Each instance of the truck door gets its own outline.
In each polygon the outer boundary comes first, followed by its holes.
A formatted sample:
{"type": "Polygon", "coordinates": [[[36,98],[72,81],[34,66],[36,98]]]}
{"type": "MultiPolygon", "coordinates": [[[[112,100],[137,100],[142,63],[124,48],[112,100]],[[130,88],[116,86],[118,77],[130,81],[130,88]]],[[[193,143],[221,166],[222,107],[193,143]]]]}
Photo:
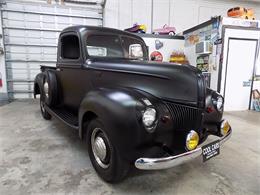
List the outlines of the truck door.
{"type": "Polygon", "coordinates": [[[90,79],[88,71],[82,67],[83,61],[82,50],[80,38],[76,32],[66,32],[61,35],[59,44],[58,53],[57,65],[59,82],[61,90],[61,98],[65,107],[73,112],[77,114],[79,106],[86,92],[90,90],[90,79]]]}

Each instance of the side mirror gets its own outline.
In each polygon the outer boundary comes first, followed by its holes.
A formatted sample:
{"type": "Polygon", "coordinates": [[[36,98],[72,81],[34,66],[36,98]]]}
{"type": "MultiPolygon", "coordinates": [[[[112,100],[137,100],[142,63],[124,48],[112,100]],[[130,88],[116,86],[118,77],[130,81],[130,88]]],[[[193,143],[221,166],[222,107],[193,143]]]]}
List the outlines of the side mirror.
{"type": "Polygon", "coordinates": [[[143,58],[143,50],[141,45],[139,44],[131,44],[129,47],[129,58],[143,58]]]}

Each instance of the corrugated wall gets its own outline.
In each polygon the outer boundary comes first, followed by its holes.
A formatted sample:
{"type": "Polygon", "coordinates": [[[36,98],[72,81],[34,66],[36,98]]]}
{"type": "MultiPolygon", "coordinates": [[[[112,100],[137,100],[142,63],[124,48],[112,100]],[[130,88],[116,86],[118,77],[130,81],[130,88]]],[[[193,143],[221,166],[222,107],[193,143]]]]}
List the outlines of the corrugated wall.
{"type": "Polygon", "coordinates": [[[2,6],[1,12],[2,18],[3,37],[5,53],[5,60],[7,83],[7,88],[9,99],[22,98],[28,98],[32,97],[33,87],[33,81],[36,75],[40,70],[40,65],[44,64],[46,65],[55,66],[57,46],[57,40],[61,30],[71,25],[89,25],[102,26],[103,22],[103,10],[101,4],[92,4],[87,7],[82,7],[81,5],[73,6],[62,6],[54,4],[39,3],[15,1],[6,1],[2,6]]]}

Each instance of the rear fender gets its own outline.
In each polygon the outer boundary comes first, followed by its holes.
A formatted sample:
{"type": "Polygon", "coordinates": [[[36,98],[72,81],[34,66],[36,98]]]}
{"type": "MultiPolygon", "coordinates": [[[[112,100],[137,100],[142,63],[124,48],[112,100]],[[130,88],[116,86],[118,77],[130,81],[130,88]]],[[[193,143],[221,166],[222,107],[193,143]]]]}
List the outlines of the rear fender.
{"type": "Polygon", "coordinates": [[[39,73],[39,75],[38,73],[34,81],[34,97],[35,99],[37,94],[41,94],[43,91],[43,90],[44,74],[43,73],[39,73]]]}

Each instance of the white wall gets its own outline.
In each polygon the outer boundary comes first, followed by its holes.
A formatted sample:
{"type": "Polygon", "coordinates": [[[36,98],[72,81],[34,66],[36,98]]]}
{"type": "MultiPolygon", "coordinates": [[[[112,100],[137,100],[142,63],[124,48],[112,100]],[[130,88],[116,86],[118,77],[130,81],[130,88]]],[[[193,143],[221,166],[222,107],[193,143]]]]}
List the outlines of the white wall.
{"type": "Polygon", "coordinates": [[[152,7],[152,0],[107,0],[104,19],[105,19],[105,26],[117,28],[122,29],[132,26],[134,22],[142,23],[146,24],[148,28],[148,32],[152,31],[151,30],[151,25],[155,28],[161,27],[165,24],[169,24],[177,28],[177,32],[181,32],[185,30],[210,19],[211,16],[221,15],[226,17],[226,13],[229,8],[237,6],[243,6],[247,8],[254,8],[257,18],[260,19],[260,2],[248,2],[236,0],[191,0],[154,0],[153,13],[153,21],[151,13],[152,7]]]}

